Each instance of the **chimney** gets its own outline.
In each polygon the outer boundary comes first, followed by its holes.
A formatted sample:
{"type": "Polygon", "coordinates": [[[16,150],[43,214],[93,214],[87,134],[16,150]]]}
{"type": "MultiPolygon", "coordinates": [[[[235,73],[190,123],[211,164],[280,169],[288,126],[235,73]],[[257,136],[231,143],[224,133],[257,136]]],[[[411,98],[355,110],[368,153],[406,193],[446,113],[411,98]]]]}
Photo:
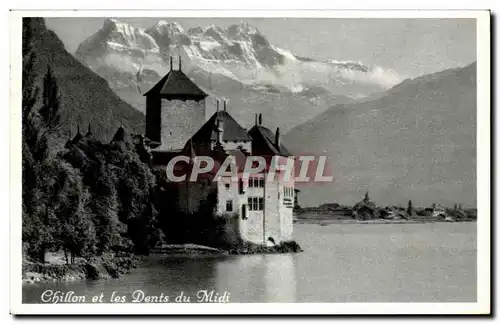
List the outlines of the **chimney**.
{"type": "Polygon", "coordinates": [[[216,102],[216,111],[219,112],[219,99],[217,99],[216,102]]]}
{"type": "Polygon", "coordinates": [[[280,131],[279,127],[277,127],[275,135],[275,145],[279,150],[280,146],[280,131]]]}
{"type": "Polygon", "coordinates": [[[224,100],[224,111],[226,111],[226,100],[224,100]]]}
{"type": "Polygon", "coordinates": [[[255,125],[258,125],[258,114],[255,114],[255,125]]]}
{"type": "Polygon", "coordinates": [[[170,58],[170,70],[173,70],[173,59],[171,55],[170,58]]]}
{"type": "Polygon", "coordinates": [[[258,117],[259,121],[258,119],[259,125],[262,125],[262,115],[260,112],[258,117]]]}
{"type": "Polygon", "coordinates": [[[181,57],[179,54],[179,71],[181,71],[181,57]]]}
{"type": "Polygon", "coordinates": [[[222,143],[223,135],[224,131],[224,127],[222,118],[217,118],[217,141],[220,143],[222,143]]]}
{"type": "Polygon", "coordinates": [[[92,134],[90,121],[88,124],[88,129],[87,136],[93,135],[92,134]]]}

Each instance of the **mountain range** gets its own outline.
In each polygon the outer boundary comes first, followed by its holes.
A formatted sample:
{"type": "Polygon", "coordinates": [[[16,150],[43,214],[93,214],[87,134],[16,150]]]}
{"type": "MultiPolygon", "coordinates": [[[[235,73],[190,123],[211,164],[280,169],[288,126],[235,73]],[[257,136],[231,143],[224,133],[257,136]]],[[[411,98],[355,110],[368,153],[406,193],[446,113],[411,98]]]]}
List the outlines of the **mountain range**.
{"type": "MultiPolygon", "coordinates": [[[[278,126],[285,131],[308,120],[334,104],[351,102],[375,93],[383,92],[402,80],[397,73],[377,66],[369,67],[359,62],[321,61],[295,55],[290,51],[271,44],[263,34],[249,24],[243,22],[223,29],[215,25],[185,29],[178,23],[161,20],[146,30],[112,19],[107,19],[101,29],[80,44],[75,54],[78,59],[107,80],[110,86],[120,97],[139,110],[144,112],[145,102],[141,94],[150,89],[170,68],[169,57],[173,56],[174,68],[178,67],[178,57],[182,57],[182,70],[212,97],[222,97],[228,100],[230,110],[244,124],[252,124],[254,113],[262,113],[270,127],[278,126]]],[[[207,104],[208,116],[215,110],[213,101],[207,104]]]]}
{"type": "Polygon", "coordinates": [[[405,206],[409,200],[420,206],[435,203],[451,206],[456,203],[476,207],[476,62],[465,67],[448,70],[405,81],[391,89],[380,98],[360,103],[336,105],[309,121],[292,129],[284,138],[286,145],[296,154],[307,153],[327,156],[335,182],[317,186],[310,185],[302,190],[301,197],[310,204],[335,201],[350,204],[361,200],[366,190],[375,202],[405,206]]]}

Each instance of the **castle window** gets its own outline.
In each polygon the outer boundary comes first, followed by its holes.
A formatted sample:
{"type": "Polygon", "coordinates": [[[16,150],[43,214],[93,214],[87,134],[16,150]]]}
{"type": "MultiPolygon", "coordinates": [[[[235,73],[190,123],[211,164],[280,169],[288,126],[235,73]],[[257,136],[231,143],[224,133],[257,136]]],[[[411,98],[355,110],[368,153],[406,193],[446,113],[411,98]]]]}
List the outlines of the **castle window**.
{"type": "Polygon", "coordinates": [[[226,183],[225,186],[226,189],[230,189],[230,184],[228,183],[226,183]]]}
{"type": "Polygon", "coordinates": [[[260,178],[262,179],[259,179],[259,187],[262,187],[263,189],[264,185],[264,178],[260,178]]]}
{"type": "Polygon", "coordinates": [[[244,193],[243,180],[240,178],[238,182],[239,188],[239,194],[243,194],[244,193]]]}
{"type": "Polygon", "coordinates": [[[242,206],[242,219],[244,220],[248,218],[247,216],[246,209],[247,211],[246,206],[244,203],[242,206]]]}
{"type": "Polygon", "coordinates": [[[226,211],[228,212],[232,212],[233,210],[233,201],[231,200],[227,200],[226,203],[226,211]]]}
{"type": "Polygon", "coordinates": [[[248,200],[248,209],[251,211],[260,211],[264,209],[264,198],[262,197],[249,197],[248,200]]]}
{"type": "Polygon", "coordinates": [[[253,210],[260,210],[259,207],[258,203],[258,199],[257,197],[253,197],[253,210]]]}

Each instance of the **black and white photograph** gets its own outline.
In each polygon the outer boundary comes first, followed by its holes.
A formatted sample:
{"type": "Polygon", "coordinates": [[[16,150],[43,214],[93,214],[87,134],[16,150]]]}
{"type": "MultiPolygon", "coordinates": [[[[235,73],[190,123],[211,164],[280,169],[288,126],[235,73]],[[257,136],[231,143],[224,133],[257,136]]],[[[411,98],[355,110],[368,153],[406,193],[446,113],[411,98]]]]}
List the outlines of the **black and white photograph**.
{"type": "Polygon", "coordinates": [[[11,11],[11,190],[20,196],[11,200],[11,313],[16,314],[189,314],[214,312],[218,314],[367,313],[490,314],[490,12],[486,10],[450,11],[259,12],[231,11],[56,11],[11,11]]]}

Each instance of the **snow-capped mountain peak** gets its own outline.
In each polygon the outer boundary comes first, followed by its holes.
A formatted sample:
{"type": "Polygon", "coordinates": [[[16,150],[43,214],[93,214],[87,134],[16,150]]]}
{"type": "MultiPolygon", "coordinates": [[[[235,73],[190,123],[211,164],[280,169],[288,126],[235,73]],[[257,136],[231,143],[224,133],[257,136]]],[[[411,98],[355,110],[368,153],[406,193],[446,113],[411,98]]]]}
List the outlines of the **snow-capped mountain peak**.
{"type": "Polygon", "coordinates": [[[114,28],[118,23],[119,25],[119,21],[113,18],[108,18],[104,21],[103,28],[114,28]]]}
{"type": "Polygon", "coordinates": [[[174,21],[172,22],[168,22],[164,20],[161,20],[154,25],[145,31],[154,38],[161,49],[167,49],[171,44],[184,45],[190,45],[190,40],[189,36],[185,33],[184,28],[178,23],[174,21]]]}
{"type": "Polygon", "coordinates": [[[77,56],[84,57],[94,57],[104,55],[111,49],[118,52],[158,52],[159,50],[156,41],[141,28],[137,28],[128,24],[122,23],[115,19],[109,18],[104,21],[103,26],[99,31],[81,43],[77,51],[77,56]]]}
{"type": "Polygon", "coordinates": [[[218,42],[224,42],[224,31],[219,27],[214,25],[210,25],[203,30],[203,36],[212,38],[214,40],[218,42]]]}
{"type": "Polygon", "coordinates": [[[175,22],[168,22],[164,20],[160,20],[153,26],[145,31],[149,34],[156,31],[163,34],[165,33],[174,34],[184,34],[184,28],[178,23],[174,21],[175,22]]]}
{"type": "Polygon", "coordinates": [[[399,82],[399,76],[393,71],[388,71],[380,67],[370,67],[360,62],[331,60],[321,61],[310,58],[297,56],[292,51],[275,46],[256,28],[246,22],[231,25],[225,28],[214,25],[203,27],[192,27],[186,31],[179,22],[160,20],[145,30],[113,19],[107,19],[101,29],[82,43],[75,54],[79,59],[95,70],[101,67],[107,69],[111,67],[121,72],[136,74],[139,66],[146,70],[154,71],[159,75],[163,75],[170,68],[166,60],[169,56],[183,56],[183,70],[188,71],[192,69],[200,71],[207,75],[213,73],[257,89],[259,85],[268,85],[274,89],[286,89],[291,92],[298,93],[312,89],[326,89],[337,95],[349,97],[385,90],[399,82]]]}
{"type": "Polygon", "coordinates": [[[238,40],[247,39],[252,35],[260,34],[260,33],[257,29],[246,22],[243,22],[243,21],[238,24],[230,25],[226,30],[226,36],[230,39],[234,40],[238,40]]]}

